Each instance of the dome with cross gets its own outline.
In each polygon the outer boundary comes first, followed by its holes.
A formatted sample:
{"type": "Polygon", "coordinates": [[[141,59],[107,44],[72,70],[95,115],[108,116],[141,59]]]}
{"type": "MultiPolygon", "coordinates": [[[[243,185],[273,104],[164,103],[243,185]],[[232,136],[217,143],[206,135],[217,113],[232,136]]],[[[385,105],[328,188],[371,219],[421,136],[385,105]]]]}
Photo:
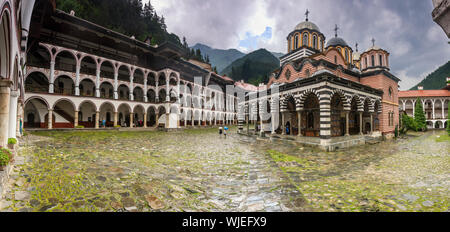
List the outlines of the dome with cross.
{"type": "Polygon", "coordinates": [[[307,10],[305,14],[306,18],[302,23],[297,24],[293,31],[289,34],[287,38],[288,42],[288,53],[299,50],[304,49],[309,49],[313,52],[319,52],[323,51],[323,47],[325,39],[325,37],[320,31],[319,27],[314,23],[309,21],[308,17],[310,12],[307,10]]]}

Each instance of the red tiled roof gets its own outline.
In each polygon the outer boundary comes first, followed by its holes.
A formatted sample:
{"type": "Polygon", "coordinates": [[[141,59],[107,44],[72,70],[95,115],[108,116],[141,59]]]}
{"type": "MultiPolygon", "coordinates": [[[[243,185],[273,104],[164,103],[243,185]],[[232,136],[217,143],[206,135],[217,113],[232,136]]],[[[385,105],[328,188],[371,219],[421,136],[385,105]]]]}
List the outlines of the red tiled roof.
{"type": "Polygon", "coordinates": [[[448,90],[410,90],[406,91],[399,91],[399,98],[414,97],[433,97],[450,96],[450,91],[448,90]]]}
{"type": "Polygon", "coordinates": [[[243,82],[235,82],[235,85],[249,91],[257,91],[258,89],[259,88],[251,84],[243,82]]]}
{"type": "Polygon", "coordinates": [[[229,81],[235,81],[229,77],[225,75],[221,76],[222,79],[229,81]]]}

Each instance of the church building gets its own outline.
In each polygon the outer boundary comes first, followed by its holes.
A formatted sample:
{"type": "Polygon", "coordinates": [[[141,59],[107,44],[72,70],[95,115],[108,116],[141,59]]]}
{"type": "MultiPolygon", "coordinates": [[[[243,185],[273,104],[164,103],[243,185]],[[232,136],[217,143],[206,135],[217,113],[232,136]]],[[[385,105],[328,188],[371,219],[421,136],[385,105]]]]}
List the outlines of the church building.
{"type": "Polygon", "coordinates": [[[327,40],[317,25],[308,20],[308,10],[306,16],[306,21],[299,23],[287,37],[287,54],[280,58],[280,67],[272,73],[267,85],[247,95],[245,101],[240,104],[238,119],[257,122],[259,131],[262,135],[269,134],[280,137],[288,137],[295,136],[297,141],[316,144],[327,150],[364,143],[366,139],[373,137],[393,137],[395,127],[399,125],[398,92],[398,82],[401,80],[390,73],[389,58],[389,52],[375,45],[376,40],[372,39],[372,45],[360,54],[357,43],[354,49],[342,38],[338,36],[338,28],[336,24],[334,37],[327,40]],[[266,112],[271,117],[263,117],[266,112]]]}

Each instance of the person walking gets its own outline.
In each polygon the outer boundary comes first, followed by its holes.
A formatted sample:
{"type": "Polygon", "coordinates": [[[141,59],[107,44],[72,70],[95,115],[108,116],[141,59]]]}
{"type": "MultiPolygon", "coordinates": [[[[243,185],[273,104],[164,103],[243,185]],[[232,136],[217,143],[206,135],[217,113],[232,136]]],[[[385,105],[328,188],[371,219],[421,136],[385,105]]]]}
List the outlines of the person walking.
{"type": "Polygon", "coordinates": [[[224,138],[226,139],[227,132],[226,128],[223,132],[224,134],[224,138]]]}
{"type": "Polygon", "coordinates": [[[221,137],[222,133],[222,127],[219,127],[219,134],[221,137]]]}

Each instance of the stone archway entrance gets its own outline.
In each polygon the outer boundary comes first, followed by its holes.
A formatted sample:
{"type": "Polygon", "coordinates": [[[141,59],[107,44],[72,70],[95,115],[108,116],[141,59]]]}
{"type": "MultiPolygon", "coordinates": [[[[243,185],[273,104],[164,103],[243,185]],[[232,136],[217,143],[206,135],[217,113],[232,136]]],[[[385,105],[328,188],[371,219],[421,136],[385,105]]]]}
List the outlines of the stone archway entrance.
{"type": "Polygon", "coordinates": [[[311,93],[306,97],[304,104],[304,110],[302,113],[302,127],[306,128],[301,130],[304,136],[314,137],[318,137],[320,134],[320,106],[318,97],[315,94],[311,93]]]}

